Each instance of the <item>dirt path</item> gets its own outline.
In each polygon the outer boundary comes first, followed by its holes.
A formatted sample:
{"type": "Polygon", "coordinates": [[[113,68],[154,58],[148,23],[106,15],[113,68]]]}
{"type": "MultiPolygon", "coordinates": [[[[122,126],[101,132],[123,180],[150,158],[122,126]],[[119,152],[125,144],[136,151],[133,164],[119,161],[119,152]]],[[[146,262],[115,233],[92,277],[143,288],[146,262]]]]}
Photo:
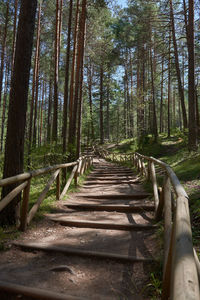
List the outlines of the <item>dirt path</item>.
{"type": "MultiPolygon", "coordinates": [[[[34,228],[30,229],[17,240],[10,250],[2,253],[0,259],[0,287],[2,281],[33,288],[41,289],[59,294],[54,294],[51,299],[86,299],[91,300],[110,299],[150,299],[146,292],[152,262],[156,256],[155,225],[152,225],[153,214],[152,216],[153,207],[150,195],[145,192],[137,176],[128,168],[117,166],[111,163],[96,159],[94,165],[94,169],[78,193],[71,194],[66,201],[59,202],[54,214],[48,215],[34,228]]],[[[36,299],[36,293],[29,290],[21,294],[20,299],[36,299]]],[[[7,293],[0,293],[0,299],[19,299],[7,293]]],[[[37,299],[47,299],[51,296],[44,298],[38,297],[37,299]]]]}

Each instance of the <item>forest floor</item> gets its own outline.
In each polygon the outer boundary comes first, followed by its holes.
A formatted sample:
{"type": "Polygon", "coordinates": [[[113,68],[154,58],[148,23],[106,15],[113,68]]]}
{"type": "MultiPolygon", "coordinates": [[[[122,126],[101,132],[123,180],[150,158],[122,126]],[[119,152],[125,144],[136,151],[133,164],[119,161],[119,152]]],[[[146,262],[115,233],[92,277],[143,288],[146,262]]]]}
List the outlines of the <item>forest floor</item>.
{"type": "MultiPolygon", "coordinates": [[[[14,242],[18,243],[47,246],[51,245],[69,250],[78,249],[82,251],[89,251],[141,258],[157,259],[160,252],[157,235],[154,228],[140,231],[117,230],[106,228],[102,229],[92,228],[79,228],[75,226],[63,226],[58,222],[54,222],[52,218],[62,219],[74,221],[78,220],[94,222],[102,222],[108,224],[138,225],[151,226],[153,219],[152,211],[130,212],[86,211],[82,210],[78,211],[66,207],[66,204],[103,205],[115,205],[136,206],[141,202],[129,198],[139,194],[143,205],[152,205],[150,199],[145,191],[136,174],[126,175],[131,170],[124,167],[117,167],[112,164],[97,160],[95,168],[90,174],[79,191],[68,195],[66,201],[58,201],[53,210],[54,214],[48,215],[33,225],[14,242]],[[128,183],[114,184],[117,176],[121,177],[121,172],[125,172],[123,176],[128,183]],[[104,172],[108,170],[112,173],[112,180],[106,184],[101,182],[108,176],[104,172]],[[109,195],[116,195],[116,198],[109,199],[109,195]],[[103,178],[97,175],[102,171],[103,178]],[[93,184],[96,180],[101,181],[93,184]]],[[[106,300],[117,299],[125,300],[142,299],[159,299],[160,291],[153,272],[157,269],[159,262],[129,261],[117,261],[110,259],[98,259],[94,256],[85,257],[40,251],[36,249],[27,247],[26,253],[20,248],[12,245],[14,241],[7,241],[7,251],[1,252],[0,261],[0,280],[38,288],[71,295],[84,299],[106,300]]],[[[12,299],[11,296],[4,299],[12,299]]]]}

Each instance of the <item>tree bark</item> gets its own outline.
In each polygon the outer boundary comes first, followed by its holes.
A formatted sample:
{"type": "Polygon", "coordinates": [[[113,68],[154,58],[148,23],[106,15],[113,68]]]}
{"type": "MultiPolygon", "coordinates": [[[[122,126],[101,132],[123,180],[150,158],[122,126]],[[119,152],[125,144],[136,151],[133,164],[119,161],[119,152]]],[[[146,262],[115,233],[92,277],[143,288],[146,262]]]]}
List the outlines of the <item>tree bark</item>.
{"type": "Polygon", "coordinates": [[[104,124],[103,119],[103,76],[104,74],[103,67],[101,64],[100,69],[100,144],[104,144],[104,131],[103,122],[104,124]]]}
{"type": "Polygon", "coordinates": [[[191,151],[196,151],[197,149],[197,138],[196,117],[196,109],[195,88],[195,68],[194,47],[194,0],[190,0],[189,2],[189,6],[188,27],[188,97],[189,107],[188,105],[189,111],[189,130],[188,145],[188,149],[191,151]]]}
{"type": "Polygon", "coordinates": [[[171,126],[170,121],[171,123],[171,33],[169,30],[169,45],[168,62],[168,139],[170,136],[171,126]]]}
{"type": "MultiPolygon", "coordinates": [[[[23,172],[24,162],[24,139],[26,120],[27,103],[29,79],[31,63],[35,19],[37,4],[37,0],[28,1],[26,0],[21,0],[21,4],[18,28],[17,35],[15,60],[11,82],[10,96],[8,118],[7,133],[5,149],[3,179],[23,172]]],[[[22,196],[18,195],[0,214],[0,225],[12,225],[16,223],[16,207],[22,196]]],[[[2,193],[2,197],[5,197],[16,185],[10,185],[3,188],[2,193]]]]}
{"type": "Polygon", "coordinates": [[[13,32],[13,38],[12,53],[12,69],[13,71],[14,61],[15,54],[16,42],[16,34],[17,20],[17,16],[18,4],[18,0],[15,0],[15,6],[14,17],[13,32]]]}
{"type": "MultiPolygon", "coordinates": [[[[40,26],[41,20],[41,3],[39,3],[37,19],[38,20],[37,29],[36,46],[34,64],[33,76],[32,89],[32,95],[30,113],[29,128],[28,141],[29,145],[28,143],[28,166],[30,163],[30,158],[32,142],[33,132],[33,115],[34,111],[35,95],[35,89],[37,76],[39,64],[38,65],[39,56],[40,40],[40,36],[41,24],[40,26]]],[[[36,125],[35,124],[35,119],[34,122],[34,129],[36,125]]]]}
{"type": "Polygon", "coordinates": [[[74,102],[73,104],[74,96],[74,78],[77,52],[77,38],[78,28],[79,10],[79,0],[77,0],[76,11],[75,22],[74,31],[74,35],[73,56],[71,68],[71,75],[70,86],[69,105],[69,122],[68,141],[68,149],[70,153],[72,150],[73,138],[74,132],[72,132],[73,120],[73,116],[74,102]]]}
{"type": "Polygon", "coordinates": [[[67,129],[68,111],[68,103],[69,85],[69,73],[70,55],[71,36],[72,20],[72,14],[73,4],[73,0],[70,0],[69,14],[68,27],[68,32],[67,49],[66,58],[65,77],[64,98],[63,117],[63,153],[64,155],[67,149],[66,142],[67,144],[67,129]]]}
{"type": "Polygon", "coordinates": [[[4,31],[3,36],[2,44],[1,55],[1,59],[0,76],[0,104],[1,106],[2,91],[3,81],[4,73],[5,57],[5,53],[7,37],[7,33],[9,17],[9,2],[8,0],[7,5],[5,19],[4,31]]]}
{"type": "Polygon", "coordinates": [[[59,61],[59,54],[60,44],[59,46],[60,40],[60,0],[56,0],[56,13],[55,40],[55,47],[54,51],[55,55],[54,62],[54,104],[53,121],[52,136],[52,140],[57,143],[58,133],[58,81],[59,61]]]}
{"type": "Polygon", "coordinates": [[[73,102],[74,104],[73,112],[72,131],[74,133],[72,137],[72,145],[75,146],[76,139],[77,125],[78,111],[78,107],[80,99],[80,94],[81,74],[81,66],[83,58],[84,52],[84,44],[85,30],[86,10],[87,1],[86,0],[82,0],[82,8],[80,17],[79,22],[79,31],[78,38],[77,57],[76,70],[75,79],[74,98],[73,102]]]}
{"type": "Polygon", "coordinates": [[[186,110],[185,106],[184,95],[184,90],[182,84],[180,69],[179,62],[178,52],[176,38],[175,32],[174,15],[173,8],[173,4],[172,0],[170,0],[170,14],[172,33],[173,42],[175,61],[176,72],[177,76],[178,84],[179,95],[181,103],[182,112],[183,120],[183,125],[185,130],[188,126],[186,110]]]}

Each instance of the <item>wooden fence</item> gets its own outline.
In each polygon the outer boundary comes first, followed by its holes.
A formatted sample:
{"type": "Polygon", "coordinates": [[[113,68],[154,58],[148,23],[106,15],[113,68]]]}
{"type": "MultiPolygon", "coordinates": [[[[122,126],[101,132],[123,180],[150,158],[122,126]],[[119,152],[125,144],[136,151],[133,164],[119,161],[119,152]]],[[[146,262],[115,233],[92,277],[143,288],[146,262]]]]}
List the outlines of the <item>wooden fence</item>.
{"type": "Polygon", "coordinates": [[[131,161],[141,175],[152,182],[155,205],[155,216],[156,222],[164,218],[164,251],[163,274],[163,279],[162,300],[170,299],[173,300],[200,300],[200,295],[199,285],[200,279],[200,263],[195,250],[193,247],[191,226],[188,200],[188,196],[176,175],[173,171],[170,166],[163,162],[152,157],[145,156],[138,153],[130,154],[113,154],[104,149],[99,149],[99,153],[103,158],[115,161],[131,161]],[[159,176],[162,177],[163,183],[162,188],[158,188],[156,168],[159,168],[159,176]]]}
{"type": "Polygon", "coordinates": [[[80,175],[81,175],[92,165],[93,161],[93,155],[80,157],[76,162],[62,164],[51,166],[44,168],[21,174],[11,177],[0,180],[0,187],[7,186],[7,185],[19,183],[19,185],[15,188],[6,196],[0,201],[0,212],[20,193],[23,191],[23,196],[20,215],[20,224],[19,229],[25,232],[27,225],[29,225],[39,208],[50,188],[56,179],[56,199],[61,200],[63,199],[73,179],[75,180],[75,184],[77,184],[80,175]],[[31,181],[33,177],[41,176],[49,173],[53,173],[49,180],[48,180],[47,184],[39,196],[36,202],[33,206],[29,212],[28,211],[29,202],[30,194],[31,181]],[[73,167],[70,175],[64,187],[62,193],[60,189],[61,185],[60,186],[61,177],[61,170],[65,170],[65,173],[67,173],[67,168],[73,167]]]}

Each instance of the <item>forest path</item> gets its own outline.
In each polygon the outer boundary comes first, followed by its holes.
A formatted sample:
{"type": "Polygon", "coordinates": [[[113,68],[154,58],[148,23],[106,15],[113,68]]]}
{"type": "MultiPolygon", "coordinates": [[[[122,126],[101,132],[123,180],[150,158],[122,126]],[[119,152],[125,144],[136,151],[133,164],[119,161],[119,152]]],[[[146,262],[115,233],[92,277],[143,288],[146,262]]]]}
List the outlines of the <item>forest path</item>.
{"type": "MultiPolygon", "coordinates": [[[[16,242],[12,248],[1,256],[0,279],[0,287],[2,281],[27,287],[37,288],[39,290],[32,290],[25,288],[26,292],[20,292],[30,296],[21,296],[21,299],[44,299],[40,296],[36,297],[36,292],[40,295],[41,289],[46,293],[51,290],[52,298],[48,294],[46,299],[85,299],[92,300],[109,299],[150,299],[146,290],[149,278],[152,262],[156,256],[157,249],[155,231],[156,226],[152,224],[154,207],[152,204],[151,195],[145,192],[138,176],[130,169],[107,162],[102,159],[94,159],[94,169],[90,174],[79,192],[70,194],[69,199],[58,203],[55,213],[47,215],[38,227],[30,229],[16,242]]],[[[16,299],[16,295],[12,297],[8,293],[0,295],[1,299],[16,299]]]]}

